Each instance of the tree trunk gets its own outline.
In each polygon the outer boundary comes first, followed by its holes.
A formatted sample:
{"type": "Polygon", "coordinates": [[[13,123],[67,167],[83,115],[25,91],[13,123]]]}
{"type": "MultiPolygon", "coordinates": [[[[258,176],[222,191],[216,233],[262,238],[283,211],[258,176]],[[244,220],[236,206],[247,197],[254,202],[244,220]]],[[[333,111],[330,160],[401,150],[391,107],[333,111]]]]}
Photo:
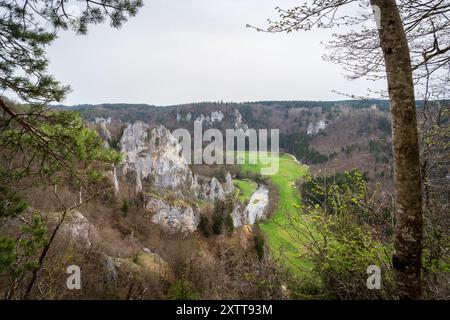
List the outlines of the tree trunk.
{"type": "Polygon", "coordinates": [[[422,291],[421,280],[422,226],[422,203],[421,180],[415,97],[410,54],[406,37],[401,18],[395,0],[372,0],[372,4],[379,7],[381,15],[379,35],[384,56],[391,107],[394,163],[394,180],[396,207],[395,217],[396,219],[393,264],[398,291],[400,299],[420,299],[422,291]]]}

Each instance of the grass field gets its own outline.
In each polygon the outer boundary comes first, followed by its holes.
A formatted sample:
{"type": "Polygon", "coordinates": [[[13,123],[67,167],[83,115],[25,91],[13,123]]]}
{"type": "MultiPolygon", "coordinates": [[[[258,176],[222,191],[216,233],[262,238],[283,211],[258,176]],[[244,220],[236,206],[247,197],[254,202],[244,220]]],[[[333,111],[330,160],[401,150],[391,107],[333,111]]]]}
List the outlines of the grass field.
{"type": "MultiPolygon", "coordinates": [[[[290,155],[284,154],[279,156],[279,169],[277,173],[273,175],[267,176],[278,188],[279,196],[279,203],[272,219],[260,224],[260,226],[266,236],[273,256],[290,270],[299,275],[310,272],[311,267],[311,263],[306,259],[301,256],[304,249],[300,241],[293,241],[292,236],[301,238],[304,236],[297,231],[306,231],[306,222],[305,217],[301,215],[300,204],[300,197],[295,186],[295,182],[308,174],[308,168],[300,163],[290,155]]],[[[262,166],[262,163],[254,164],[248,164],[247,161],[242,167],[244,172],[259,173],[262,166]]],[[[248,152],[245,157],[248,159],[248,152]]],[[[272,157],[270,154],[266,157],[272,157]]]]}
{"type": "Polygon", "coordinates": [[[248,179],[241,179],[243,180],[238,179],[234,179],[233,182],[236,188],[238,188],[239,192],[238,196],[241,203],[246,204],[247,202],[250,198],[252,194],[256,191],[257,187],[257,183],[248,179]]]}

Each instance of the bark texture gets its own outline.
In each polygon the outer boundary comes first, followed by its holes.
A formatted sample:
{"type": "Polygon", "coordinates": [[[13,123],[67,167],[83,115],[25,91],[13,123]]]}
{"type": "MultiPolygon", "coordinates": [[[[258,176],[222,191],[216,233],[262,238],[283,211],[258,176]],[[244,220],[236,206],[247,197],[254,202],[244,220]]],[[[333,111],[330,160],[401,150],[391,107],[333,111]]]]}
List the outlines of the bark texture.
{"type": "Polygon", "coordinates": [[[408,44],[400,15],[395,0],[372,0],[372,4],[379,7],[381,14],[381,27],[379,33],[386,66],[389,94],[391,105],[393,142],[396,211],[395,215],[396,219],[393,264],[400,299],[420,299],[422,294],[421,275],[421,264],[422,242],[423,235],[421,179],[415,97],[410,54],[408,44]]]}

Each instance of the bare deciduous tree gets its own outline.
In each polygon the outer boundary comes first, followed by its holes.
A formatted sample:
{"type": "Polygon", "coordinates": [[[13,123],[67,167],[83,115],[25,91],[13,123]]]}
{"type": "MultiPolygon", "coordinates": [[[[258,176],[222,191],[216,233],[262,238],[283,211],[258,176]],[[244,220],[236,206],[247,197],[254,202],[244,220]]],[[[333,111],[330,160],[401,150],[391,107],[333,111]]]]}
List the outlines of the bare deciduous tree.
{"type": "Polygon", "coordinates": [[[416,92],[426,92],[431,82],[436,83],[448,81],[448,70],[450,63],[450,2],[443,0],[422,0],[418,1],[400,0],[330,0],[326,1],[312,0],[288,10],[277,8],[280,17],[279,21],[269,21],[269,27],[265,30],[255,28],[260,31],[275,32],[287,32],[325,28],[343,27],[344,32],[336,34],[328,46],[333,52],[324,58],[339,64],[348,72],[348,78],[353,79],[364,77],[374,80],[383,78],[387,79],[392,118],[395,179],[396,221],[395,251],[393,261],[400,299],[417,299],[421,297],[422,208],[421,176],[416,111],[416,92]],[[373,21],[374,12],[379,24],[366,25],[369,20],[373,21]],[[343,9],[351,6],[354,10],[343,9]],[[350,16],[346,12],[355,13],[350,16]]]}

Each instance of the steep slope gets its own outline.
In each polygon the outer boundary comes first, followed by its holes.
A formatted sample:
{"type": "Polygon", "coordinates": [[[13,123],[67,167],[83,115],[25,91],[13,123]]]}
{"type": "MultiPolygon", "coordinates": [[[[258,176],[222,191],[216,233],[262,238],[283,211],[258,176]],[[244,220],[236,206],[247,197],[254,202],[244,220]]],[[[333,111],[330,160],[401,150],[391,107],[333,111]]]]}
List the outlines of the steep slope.
{"type": "MultiPolygon", "coordinates": [[[[119,167],[114,169],[110,176],[116,192],[116,197],[120,198],[126,196],[132,199],[142,199],[146,211],[152,216],[151,221],[158,224],[171,233],[179,232],[184,234],[195,232],[199,223],[199,209],[197,203],[202,200],[213,203],[218,200],[224,200],[227,195],[235,192],[231,176],[229,172],[224,183],[219,182],[215,177],[199,177],[191,171],[182,153],[182,148],[177,139],[175,139],[168,129],[161,125],[154,127],[140,121],[130,124],[125,124],[120,136],[118,146],[123,157],[123,161],[119,167]]],[[[102,125],[98,128],[106,144],[112,139],[108,127],[111,122],[103,119],[96,118],[95,122],[102,125]]]]}

